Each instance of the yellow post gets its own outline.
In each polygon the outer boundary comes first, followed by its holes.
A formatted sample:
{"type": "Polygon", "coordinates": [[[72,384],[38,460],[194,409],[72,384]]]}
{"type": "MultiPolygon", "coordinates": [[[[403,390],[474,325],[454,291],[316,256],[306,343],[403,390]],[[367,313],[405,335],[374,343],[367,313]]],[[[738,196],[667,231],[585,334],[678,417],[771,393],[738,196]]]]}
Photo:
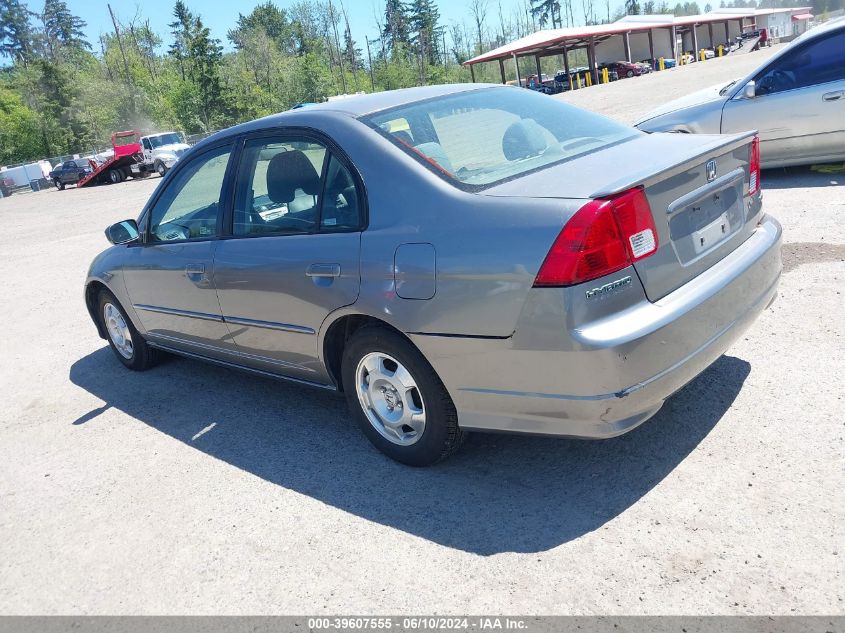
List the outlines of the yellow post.
{"type": "Polygon", "coordinates": [[[699,54],[699,60],[701,61],[705,61],[705,54],[704,49],[700,49],[699,54]]]}
{"type": "Polygon", "coordinates": [[[569,84],[569,90],[572,91],[573,89],[573,83],[571,74],[568,78],[569,84]]]}
{"type": "Polygon", "coordinates": [[[660,71],[666,70],[665,69],[665,61],[663,57],[660,57],[659,60],[659,67],[660,71]]]}
{"type": "Polygon", "coordinates": [[[608,82],[609,84],[609,72],[607,68],[603,68],[602,71],[602,75],[603,83],[607,84],[608,82]]]}
{"type": "Polygon", "coordinates": [[[581,75],[580,73],[576,73],[576,77],[578,86],[578,89],[581,89],[582,87],[581,75]]]}
{"type": "Polygon", "coordinates": [[[587,87],[592,86],[592,72],[587,72],[585,75],[585,79],[587,87]]]}
{"type": "Polygon", "coordinates": [[[718,56],[721,57],[723,56],[723,47],[724,46],[720,45],[718,47],[718,56]]]}

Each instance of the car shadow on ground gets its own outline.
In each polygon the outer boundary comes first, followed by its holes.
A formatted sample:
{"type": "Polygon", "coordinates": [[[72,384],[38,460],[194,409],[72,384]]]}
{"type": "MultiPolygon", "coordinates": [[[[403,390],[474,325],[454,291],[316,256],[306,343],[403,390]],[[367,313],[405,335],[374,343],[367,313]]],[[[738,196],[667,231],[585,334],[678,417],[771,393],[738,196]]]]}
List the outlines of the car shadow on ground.
{"type": "Polygon", "coordinates": [[[749,373],[749,362],[724,355],[697,379],[673,396],[653,419],[628,434],[611,440],[593,441],[473,434],[458,454],[433,468],[416,469],[396,464],[373,449],[353,423],[342,398],[336,394],[248,375],[176,357],[145,373],[134,373],[121,367],[107,346],[75,362],[70,370],[70,381],[106,403],[68,423],[97,425],[99,414],[112,407],[190,446],[263,479],[361,517],[457,549],[482,555],[504,552],[538,552],[548,550],[597,529],[630,507],[665,477],[703,440],[732,404],[749,373]]]}
{"type": "Polygon", "coordinates": [[[830,173],[821,172],[812,170],[810,166],[804,166],[764,169],[761,175],[761,183],[765,194],[765,190],[799,189],[836,186],[845,183],[845,169],[839,170],[845,163],[833,163],[835,164],[819,165],[823,169],[830,169],[830,173]]]}

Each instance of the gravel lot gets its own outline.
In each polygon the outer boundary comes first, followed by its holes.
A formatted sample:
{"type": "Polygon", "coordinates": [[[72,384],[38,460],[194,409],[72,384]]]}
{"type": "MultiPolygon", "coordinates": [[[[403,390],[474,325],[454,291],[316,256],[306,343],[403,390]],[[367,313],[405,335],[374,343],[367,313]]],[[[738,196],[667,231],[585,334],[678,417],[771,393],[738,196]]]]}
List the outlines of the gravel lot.
{"type": "Polygon", "coordinates": [[[638,78],[624,79],[562,94],[557,97],[584,108],[610,116],[630,125],[654,108],[670,100],[713,85],[726,83],[745,76],[753,71],[767,59],[782,49],[783,45],[775,45],[758,51],[729,55],[719,58],[669,69],[638,78]]]}
{"type": "MultiPolygon", "coordinates": [[[[21,195],[0,201],[0,275],[4,281],[0,343],[0,614],[474,613],[555,614],[845,614],[845,418],[842,414],[845,394],[845,174],[825,175],[798,169],[764,173],[765,206],[785,224],[785,270],[779,299],[727,355],[670,400],[655,418],[625,437],[599,442],[474,435],[456,458],[429,470],[400,467],[374,450],[352,424],[340,397],[174,358],[145,375],[124,371],[93,329],[83,303],[81,282],[91,258],[106,246],[102,227],[137,213],[159,178],[89,189],[21,195]]],[[[719,60],[566,95],[567,99],[630,120],[653,104],[691,88],[730,78],[772,51],[719,60]]]]}

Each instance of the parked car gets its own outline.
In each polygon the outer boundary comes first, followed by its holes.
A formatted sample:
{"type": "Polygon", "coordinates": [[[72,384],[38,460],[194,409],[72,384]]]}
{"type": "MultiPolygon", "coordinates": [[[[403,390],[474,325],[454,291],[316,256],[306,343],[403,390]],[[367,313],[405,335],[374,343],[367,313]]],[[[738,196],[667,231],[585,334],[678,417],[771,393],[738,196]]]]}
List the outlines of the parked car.
{"type": "Polygon", "coordinates": [[[617,61],[612,64],[620,78],[625,77],[630,78],[635,76],[639,76],[644,73],[643,66],[637,62],[617,61]]]}
{"type": "Polygon", "coordinates": [[[558,70],[554,78],[557,92],[570,90],[570,85],[576,89],[579,76],[582,86],[586,84],[586,76],[589,70],[587,67],[576,67],[570,69],[568,75],[565,70],[558,70]]]}
{"type": "Polygon", "coordinates": [[[669,131],[696,133],[727,133],[759,129],[763,167],[772,167],[845,160],[845,19],[838,19],[806,32],[744,78],[708,88],[669,103],[653,111],[636,123],[637,127],[648,132],[669,131]]]}
{"type": "Polygon", "coordinates": [[[606,68],[608,71],[608,77],[610,81],[615,81],[619,79],[618,71],[617,71],[615,63],[600,63],[597,67],[599,74],[601,75],[602,70],[606,68]]]}
{"type": "Polygon", "coordinates": [[[543,73],[540,78],[535,74],[527,77],[525,81],[525,87],[532,90],[546,94],[554,94],[559,91],[556,88],[554,79],[543,73]]]}
{"type": "Polygon", "coordinates": [[[55,186],[58,190],[64,190],[65,186],[69,184],[76,184],[87,175],[91,173],[92,170],[86,159],[67,160],[49,173],[49,179],[55,186]]]}
{"type": "Polygon", "coordinates": [[[467,431],[501,431],[589,438],[614,437],[637,426],[656,413],[668,397],[714,362],[774,298],[781,269],[779,223],[762,212],[756,137],[751,133],[717,136],[644,133],[536,92],[505,86],[466,84],[433,86],[377,93],[274,115],[220,132],[190,149],[162,181],[138,217],[107,228],[112,246],[93,261],[85,283],[85,302],[95,325],[121,363],[132,370],[148,369],[164,351],[344,393],[355,420],[375,446],[394,459],[412,465],[429,465],[456,451],[467,431]]]}

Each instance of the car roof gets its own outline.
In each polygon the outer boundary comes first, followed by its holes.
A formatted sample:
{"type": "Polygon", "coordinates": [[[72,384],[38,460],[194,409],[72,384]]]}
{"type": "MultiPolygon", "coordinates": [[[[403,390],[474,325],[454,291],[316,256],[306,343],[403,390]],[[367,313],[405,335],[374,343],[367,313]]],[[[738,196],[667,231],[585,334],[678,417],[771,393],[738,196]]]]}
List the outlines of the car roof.
{"type": "Polygon", "coordinates": [[[342,99],[308,105],[308,107],[298,108],[275,114],[234,126],[216,133],[200,142],[197,147],[206,145],[227,137],[259,130],[278,125],[296,125],[297,120],[304,120],[320,112],[340,114],[357,117],[428,99],[488,88],[509,89],[513,87],[498,84],[472,83],[464,84],[447,84],[407,88],[350,96],[342,99]]]}

